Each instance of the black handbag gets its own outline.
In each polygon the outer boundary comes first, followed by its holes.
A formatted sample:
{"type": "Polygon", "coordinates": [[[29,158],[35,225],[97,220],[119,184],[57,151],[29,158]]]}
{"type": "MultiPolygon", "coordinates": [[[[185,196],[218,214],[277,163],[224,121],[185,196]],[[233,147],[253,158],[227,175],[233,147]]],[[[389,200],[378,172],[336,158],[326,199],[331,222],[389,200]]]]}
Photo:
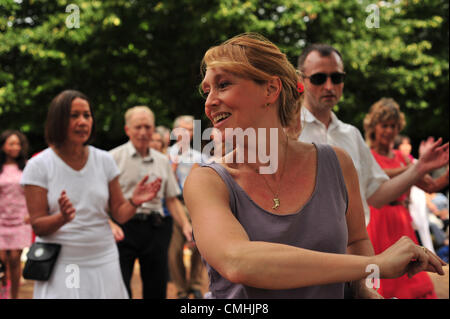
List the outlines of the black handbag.
{"type": "Polygon", "coordinates": [[[30,248],[27,254],[27,260],[24,267],[23,272],[23,276],[25,279],[34,280],[45,281],[49,279],[58,256],[61,248],[61,244],[39,242],[35,242],[30,248]]]}

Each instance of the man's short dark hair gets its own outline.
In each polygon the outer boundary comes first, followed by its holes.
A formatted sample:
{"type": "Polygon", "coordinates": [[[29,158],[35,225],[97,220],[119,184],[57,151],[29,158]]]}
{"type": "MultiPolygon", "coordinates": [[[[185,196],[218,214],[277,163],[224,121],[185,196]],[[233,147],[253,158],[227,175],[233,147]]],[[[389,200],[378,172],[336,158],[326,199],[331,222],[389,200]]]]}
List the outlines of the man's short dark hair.
{"type": "Polygon", "coordinates": [[[323,57],[325,57],[329,56],[334,52],[339,56],[342,62],[343,62],[343,60],[342,56],[338,50],[332,46],[327,44],[318,43],[314,43],[307,46],[303,52],[301,54],[298,59],[298,70],[302,72],[303,72],[304,63],[307,57],[311,52],[316,51],[323,57]]]}
{"type": "Polygon", "coordinates": [[[95,128],[95,122],[93,110],[90,102],[87,96],[80,92],[75,90],[65,90],[56,96],[51,103],[47,114],[47,118],[45,126],[45,138],[48,145],[52,145],[59,148],[65,141],[67,137],[67,132],[69,124],[72,101],[77,98],[83,99],[88,102],[93,122],[91,133],[88,140],[85,144],[89,144],[93,139],[95,128]]]}

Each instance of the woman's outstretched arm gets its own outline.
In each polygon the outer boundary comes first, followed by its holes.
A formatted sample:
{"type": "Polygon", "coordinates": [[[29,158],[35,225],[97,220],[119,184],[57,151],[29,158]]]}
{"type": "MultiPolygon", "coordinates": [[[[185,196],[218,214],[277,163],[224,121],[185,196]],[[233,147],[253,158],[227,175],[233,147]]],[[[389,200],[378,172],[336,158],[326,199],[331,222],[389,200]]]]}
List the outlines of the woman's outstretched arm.
{"type": "Polygon", "coordinates": [[[394,248],[395,254],[390,251],[377,256],[361,256],[323,253],[291,246],[266,242],[250,241],[245,231],[230,210],[228,199],[228,191],[222,180],[211,168],[201,168],[193,171],[187,179],[184,189],[184,198],[191,215],[196,243],[204,259],[224,277],[234,283],[239,283],[258,288],[273,289],[287,289],[315,285],[360,280],[367,276],[366,267],[371,264],[379,264],[381,276],[387,278],[391,278],[401,275],[409,270],[411,274],[425,269],[442,273],[441,261],[433,260],[429,263],[429,258],[426,253],[411,241],[405,238],[398,242],[394,248]],[[408,266],[412,259],[418,259],[419,263],[415,263],[414,268],[408,266]]]}

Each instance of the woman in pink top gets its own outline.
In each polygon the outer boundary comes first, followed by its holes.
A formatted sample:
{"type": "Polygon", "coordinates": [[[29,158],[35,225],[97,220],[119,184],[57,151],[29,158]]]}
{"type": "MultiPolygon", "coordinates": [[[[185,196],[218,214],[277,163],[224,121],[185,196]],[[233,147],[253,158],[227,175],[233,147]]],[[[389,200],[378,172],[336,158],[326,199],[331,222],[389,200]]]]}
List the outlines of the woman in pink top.
{"type": "Polygon", "coordinates": [[[31,245],[31,237],[32,233],[30,225],[25,223],[25,218],[28,214],[23,190],[19,183],[22,175],[22,171],[25,165],[28,144],[26,138],[22,133],[12,130],[6,130],[0,137],[0,243],[0,258],[6,265],[11,283],[11,298],[16,299],[18,295],[21,273],[21,262],[20,260],[22,249],[31,245]]]}

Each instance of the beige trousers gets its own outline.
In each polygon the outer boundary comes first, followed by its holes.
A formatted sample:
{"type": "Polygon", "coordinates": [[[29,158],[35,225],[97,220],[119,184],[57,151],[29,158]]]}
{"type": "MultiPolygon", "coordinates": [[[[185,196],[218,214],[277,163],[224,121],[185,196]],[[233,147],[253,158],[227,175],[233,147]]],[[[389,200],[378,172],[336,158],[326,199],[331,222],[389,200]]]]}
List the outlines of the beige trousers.
{"type": "Polygon", "coordinates": [[[196,246],[191,249],[192,252],[190,262],[190,269],[189,276],[186,276],[186,268],[183,261],[183,256],[184,246],[186,242],[186,239],[182,232],[182,230],[174,220],[173,225],[173,231],[168,253],[169,265],[169,269],[172,282],[175,284],[179,295],[187,295],[191,289],[201,290],[202,282],[202,274],[203,266],[200,254],[196,246]]]}

